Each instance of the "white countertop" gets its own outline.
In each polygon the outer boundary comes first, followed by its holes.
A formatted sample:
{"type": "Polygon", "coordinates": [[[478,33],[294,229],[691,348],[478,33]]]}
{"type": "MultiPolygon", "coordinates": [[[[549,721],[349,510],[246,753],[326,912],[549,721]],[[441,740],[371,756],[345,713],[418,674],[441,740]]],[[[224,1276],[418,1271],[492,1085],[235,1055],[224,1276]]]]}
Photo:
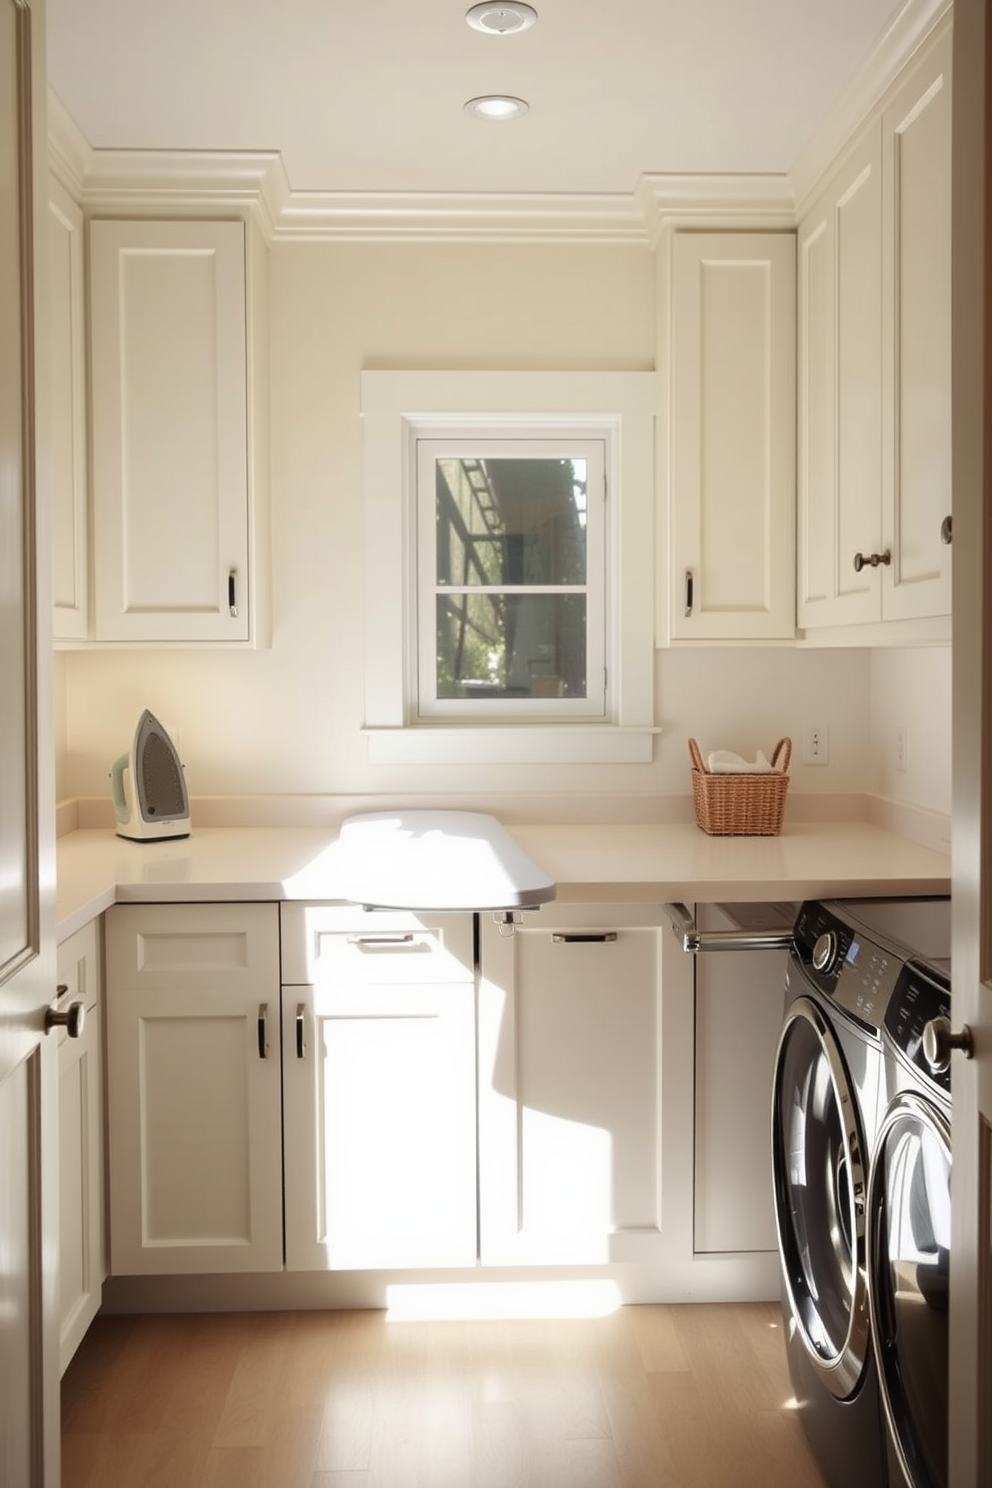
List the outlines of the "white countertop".
{"type": "MultiPolygon", "coordinates": [[[[509,828],[510,834],[556,884],[558,900],[753,902],[838,896],[861,897],[950,893],[950,857],[863,822],[788,823],[778,837],[709,837],[692,824],[535,826],[509,828]]],[[[60,942],[115,902],[154,902],[268,900],[333,900],[346,898],[337,830],[322,828],[195,828],[189,838],[160,842],[130,842],[105,829],[74,831],[60,838],[57,847],[57,934],[60,942]]]]}

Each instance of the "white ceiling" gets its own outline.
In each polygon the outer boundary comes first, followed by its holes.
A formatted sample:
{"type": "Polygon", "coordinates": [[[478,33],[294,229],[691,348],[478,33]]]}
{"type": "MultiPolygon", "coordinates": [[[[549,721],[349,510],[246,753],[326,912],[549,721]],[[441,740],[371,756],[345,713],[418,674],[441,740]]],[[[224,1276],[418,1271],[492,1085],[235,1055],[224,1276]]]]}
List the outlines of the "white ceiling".
{"type": "Polygon", "coordinates": [[[538,24],[516,35],[483,35],[465,24],[465,0],[47,0],[49,83],[94,148],[279,152],[293,192],[631,194],[642,174],[787,173],[899,9],[895,0],[534,0],[538,24]],[[466,99],[486,92],[515,93],[531,104],[527,117],[510,123],[483,123],[462,114],[466,99]]]}

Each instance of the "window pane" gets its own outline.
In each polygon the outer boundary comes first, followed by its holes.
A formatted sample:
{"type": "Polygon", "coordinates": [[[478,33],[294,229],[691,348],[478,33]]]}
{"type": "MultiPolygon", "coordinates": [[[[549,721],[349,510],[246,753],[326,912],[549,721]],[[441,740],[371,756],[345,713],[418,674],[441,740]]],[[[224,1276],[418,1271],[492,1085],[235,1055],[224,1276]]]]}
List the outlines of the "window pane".
{"type": "Polygon", "coordinates": [[[447,457],[436,461],[436,560],[438,585],[584,585],[587,567],[586,534],[587,462],[583,459],[553,458],[506,458],[484,459],[447,457]]]}
{"type": "Polygon", "coordinates": [[[518,595],[503,593],[448,593],[437,595],[437,697],[442,698],[499,698],[514,697],[583,698],[587,697],[586,596],[581,594],[536,594],[518,595]]]}

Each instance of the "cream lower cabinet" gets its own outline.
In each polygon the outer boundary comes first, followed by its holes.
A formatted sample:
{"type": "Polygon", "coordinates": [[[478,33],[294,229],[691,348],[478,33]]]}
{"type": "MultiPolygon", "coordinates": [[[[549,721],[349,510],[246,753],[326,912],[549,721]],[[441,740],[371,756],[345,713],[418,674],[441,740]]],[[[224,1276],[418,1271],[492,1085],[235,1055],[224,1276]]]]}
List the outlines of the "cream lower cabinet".
{"type": "Polygon", "coordinates": [[[794,233],[679,232],[672,233],[669,301],[671,353],[669,433],[670,579],[670,634],[674,641],[785,640],[795,635],[795,296],[796,246],[794,233]]]}
{"type": "Polygon", "coordinates": [[[81,1001],[86,1011],[81,1035],[71,1038],[64,1027],[58,1033],[59,1097],[59,1220],[60,1370],[63,1374],[99,1308],[106,1274],[104,1213],[103,1108],[101,1041],[101,946],[98,922],[93,922],[59,945],[57,963],[62,1005],[81,1001]]]}
{"type": "Polygon", "coordinates": [[[662,926],[668,927],[656,905],[553,905],[515,915],[513,927],[482,914],[479,1032],[480,1250],[482,1264],[597,1264],[651,1260],[661,1255],[662,926]]]}
{"type": "Polygon", "coordinates": [[[270,902],[249,904],[115,905],[106,914],[106,969],[111,1270],[116,1275],[269,1271],[282,1268],[282,1151],[278,907],[270,902]]]}
{"type": "Polygon", "coordinates": [[[475,978],[472,915],[460,914],[425,916],[324,905],[286,904],[282,906],[286,1244],[286,1269],[303,1271],[473,1265],[476,1258],[475,978]]]}

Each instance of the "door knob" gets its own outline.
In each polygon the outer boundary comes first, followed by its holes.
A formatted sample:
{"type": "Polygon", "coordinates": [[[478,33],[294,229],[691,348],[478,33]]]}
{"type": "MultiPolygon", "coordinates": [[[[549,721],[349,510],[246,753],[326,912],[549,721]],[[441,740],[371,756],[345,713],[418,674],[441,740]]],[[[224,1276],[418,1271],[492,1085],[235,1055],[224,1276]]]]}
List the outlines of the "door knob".
{"type": "Polygon", "coordinates": [[[956,1050],[963,1052],[966,1058],[974,1057],[974,1042],[971,1029],[964,1024],[959,1032],[952,1032],[951,1025],[946,1017],[938,1017],[929,1021],[925,1026],[923,1032],[923,1050],[925,1059],[934,1073],[945,1073],[949,1067],[952,1052],[956,1050]]]}
{"type": "MultiPolygon", "coordinates": [[[[61,1008],[52,1005],[46,1010],[45,1021],[45,1031],[50,1033],[53,1029],[65,1027],[68,1037],[75,1039],[80,1038],[84,1030],[86,1010],[84,1001],[76,1000],[61,1008]]],[[[56,991],[61,998],[67,991],[68,987],[60,984],[56,991]]]]}
{"type": "Polygon", "coordinates": [[[891,553],[887,548],[882,554],[874,553],[867,555],[858,552],[854,555],[853,564],[855,571],[860,572],[866,565],[876,569],[879,565],[888,566],[891,562],[891,553]]]}

